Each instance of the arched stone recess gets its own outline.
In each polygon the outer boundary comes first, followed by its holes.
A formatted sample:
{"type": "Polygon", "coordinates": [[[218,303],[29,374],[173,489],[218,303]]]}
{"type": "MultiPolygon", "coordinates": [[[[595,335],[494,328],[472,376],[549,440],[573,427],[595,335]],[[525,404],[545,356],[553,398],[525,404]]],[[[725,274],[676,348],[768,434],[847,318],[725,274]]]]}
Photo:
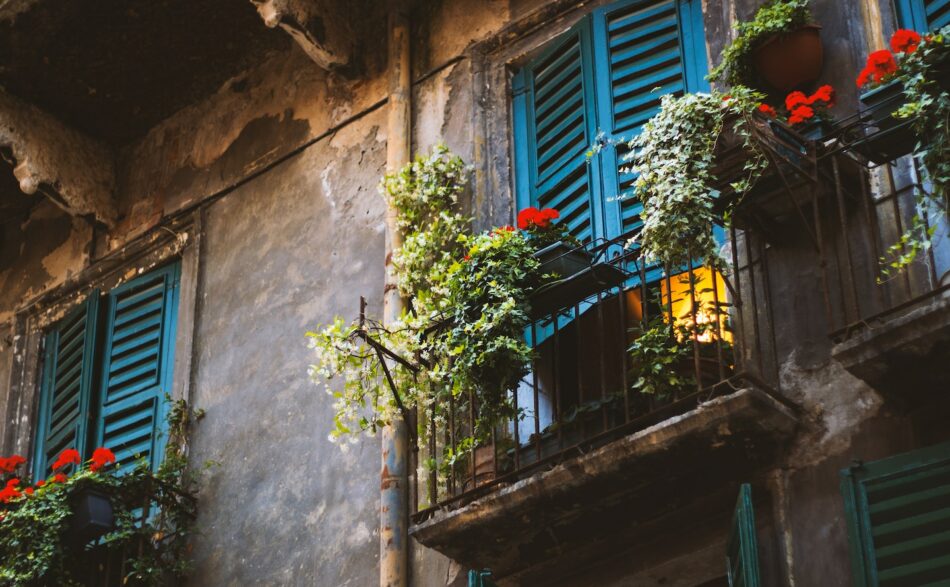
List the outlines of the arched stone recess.
{"type": "Polygon", "coordinates": [[[18,99],[0,89],[0,153],[13,167],[13,172],[23,192],[30,195],[39,193],[49,197],[71,215],[89,217],[109,227],[114,225],[117,216],[114,198],[115,184],[115,170],[113,154],[107,146],[65,125],[54,117],[34,106],[18,99]]]}

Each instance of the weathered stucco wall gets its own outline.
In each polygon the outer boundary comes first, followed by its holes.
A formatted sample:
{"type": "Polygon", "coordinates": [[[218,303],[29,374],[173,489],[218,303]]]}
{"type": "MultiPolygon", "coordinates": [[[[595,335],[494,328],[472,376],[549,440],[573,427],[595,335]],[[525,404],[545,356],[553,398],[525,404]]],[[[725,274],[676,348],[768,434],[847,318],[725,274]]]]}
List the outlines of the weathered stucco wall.
{"type": "MultiPolygon", "coordinates": [[[[182,212],[201,207],[195,322],[178,326],[193,331],[190,400],[208,414],[196,427],[192,445],[194,466],[213,459],[202,494],[192,585],[372,585],[377,581],[379,440],[365,439],[344,453],[326,440],[331,399],[306,379],[310,357],[303,334],[338,315],[354,317],[360,295],[368,296],[371,312],[379,311],[383,276],[383,202],[375,190],[385,163],[385,29],[367,33],[360,74],[348,77],[325,72],[296,45],[227,82],[214,95],[175,114],[118,153],[117,226],[107,232],[68,216],[49,201],[35,208],[26,221],[5,227],[0,255],[0,394],[11,379],[13,314],[23,303],[66,282],[101,258],[182,212]]],[[[791,568],[796,585],[846,584],[849,571],[837,472],[855,458],[876,459],[949,437],[941,422],[902,413],[831,360],[812,251],[801,239],[771,250],[773,295],[784,302],[776,311],[783,390],[802,410],[803,427],[784,459],[754,480],[766,493],[761,517],[772,573],[791,568]]],[[[474,167],[472,210],[480,227],[512,221],[507,66],[566,28],[573,18],[607,0],[571,3],[534,0],[447,0],[422,6],[414,26],[413,149],[421,153],[442,140],[474,167]]],[[[621,544],[599,571],[604,584],[673,584],[686,576],[706,580],[720,572],[723,532],[717,526],[684,541],[668,540],[649,550],[636,543],[621,544]]],[[[852,74],[868,45],[863,3],[814,0],[815,15],[823,22],[828,59],[823,77],[841,90],[840,114],[855,108],[852,74]]],[[[412,584],[425,587],[464,584],[464,569],[433,551],[413,545],[412,584]]],[[[719,56],[733,14],[747,15],[761,2],[705,0],[709,55],[719,56]]],[[[584,577],[564,577],[565,584],[583,584],[584,577]]],[[[691,528],[679,525],[663,532],[688,533],[691,528]]]]}
{"type": "Polygon", "coordinates": [[[245,186],[208,209],[201,264],[199,323],[194,342],[197,352],[193,402],[208,412],[193,438],[193,461],[218,460],[200,497],[202,508],[199,523],[205,536],[196,541],[194,585],[300,584],[321,585],[368,585],[376,576],[379,447],[377,439],[366,439],[344,452],[326,440],[331,398],[307,380],[305,373],[310,358],[303,334],[337,315],[351,316],[359,307],[359,294],[366,294],[378,310],[383,277],[383,205],[372,189],[385,164],[385,139],[378,134],[385,118],[378,113],[245,186]]]}

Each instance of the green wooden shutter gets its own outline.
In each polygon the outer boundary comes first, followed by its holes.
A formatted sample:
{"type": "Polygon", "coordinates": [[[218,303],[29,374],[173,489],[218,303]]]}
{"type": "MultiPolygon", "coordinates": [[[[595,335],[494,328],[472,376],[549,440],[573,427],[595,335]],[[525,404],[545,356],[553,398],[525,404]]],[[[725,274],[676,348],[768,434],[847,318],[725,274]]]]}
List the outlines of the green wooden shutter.
{"type": "Polygon", "coordinates": [[[100,394],[100,413],[96,440],[98,445],[113,449],[123,471],[134,467],[137,457],[145,457],[156,469],[160,462],[165,440],[165,421],[168,408],[165,396],[171,393],[172,368],[180,265],[176,263],[125,283],[109,293],[106,312],[106,333],[100,394]]]}
{"type": "Polygon", "coordinates": [[[727,574],[730,587],[757,587],[761,584],[759,570],[757,541],[753,506],[751,496],[751,488],[749,484],[741,485],[733,519],[731,533],[727,548],[727,574]]]}
{"type": "Polygon", "coordinates": [[[88,455],[87,443],[93,383],[99,292],[94,290],[85,301],[54,326],[45,337],[43,366],[34,455],[34,475],[37,479],[44,478],[49,472],[49,466],[65,448],[76,448],[85,459],[88,455]]]}
{"type": "Polygon", "coordinates": [[[702,22],[701,4],[700,0],[627,0],[596,10],[593,14],[593,42],[596,64],[603,64],[597,72],[598,111],[602,113],[599,127],[613,145],[602,152],[601,167],[603,176],[606,232],[609,238],[625,234],[641,226],[642,205],[632,194],[636,176],[625,169],[629,164],[623,160],[627,152],[625,144],[639,133],[645,123],[659,111],[661,97],[666,94],[681,95],[687,92],[708,91],[709,86],[705,79],[707,64],[702,22]]]}
{"type": "Polygon", "coordinates": [[[950,24],[950,0],[895,0],[895,6],[899,27],[924,32],[938,30],[950,24]]]}
{"type": "Polygon", "coordinates": [[[596,114],[594,107],[589,21],[585,19],[578,25],[554,41],[550,47],[520,70],[513,80],[517,200],[519,209],[529,206],[557,208],[561,214],[560,222],[566,222],[572,234],[586,242],[598,235],[601,212],[595,199],[599,188],[587,162],[586,154],[596,135],[596,114]]]}
{"type": "Polygon", "coordinates": [[[841,489],[844,497],[854,585],[872,587],[936,584],[950,584],[950,442],[871,463],[856,465],[841,472],[841,489]]]}

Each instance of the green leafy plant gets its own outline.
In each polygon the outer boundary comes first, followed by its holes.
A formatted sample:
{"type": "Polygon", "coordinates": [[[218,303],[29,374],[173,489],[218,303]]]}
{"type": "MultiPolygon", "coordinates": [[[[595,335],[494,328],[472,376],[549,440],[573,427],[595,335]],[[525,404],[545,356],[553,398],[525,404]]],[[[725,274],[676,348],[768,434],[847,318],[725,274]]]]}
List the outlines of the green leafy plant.
{"type": "MultiPolygon", "coordinates": [[[[381,325],[369,319],[348,323],[340,317],[323,329],[306,334],[317,357],[310,370],[314,380],[334,396],[334,427],[330,434],[331,441],[353,440],[361,433],[373,434],[379,427],[390,423],[397,412],[415,409],[444,425],[451,404],[462,410],[474,399],[479,416],[476,430],[459,431],[453,460],[488,437],[493,425],[513,412],[509,394],[526,372],[532,354],[522,335],[528,320],[527,299],[536,277],[537,263],[531,237],[508,226],[474,236],[468,234],[469,219],[458,213],[458,199],[467,181],[464,163],[440,145],[427,155],[420,155],[411,165],[382,179],[381,190],[397,214],[397,222],[405,234],[402,247],[393,255],[399,292],[410,301],[409,309],[396,324],[381,325]],[[395,394],[388,391],[390,377],[395,387],[395,394]]],[[[419,437],[425,438],[428,418],[420,418],[419,437]]]]}
{"type": "Polygon", "coordinates": [[[734,197],[724,213],[727,223],[731,210],[755,184],[768,162],[753,138],[752,126],[763,96],[745,87],[736,87],[728,94],[688,94],[678,97],[667,95],[662,98],[660,112],[647,122],[641,134],[629,143],[631,151],[627,158],[638,175],[635,195],[643,204],[644,225],[638,239],[646,258],[676,267],[700,258],[718,263],[718,247],[713,237],[712,226],[719,218],[714,206],[720,195],[716,173],[717,146],[727,132],[742,145],[745,158],[741,176],[729,185],[734,197]]]}
{"type": "Polygon", "coordinates": [[[905,231],[894,244],[888,247],[880,261],[883,276],[893,276],[916,261],[920,253],[930,249],[939,217],[946,219],[950,204],[950,94],[939,83],[950,73],[950,27],[945,27],[938,32],[922,37],[916,32],[908,30],[896,30],[890,41],[893,52],[882,50],[871,53],[866,66],[858,76],[857,85],[875,87],[892,82],[902,84],[905,102],[894,115],[899,118],[910,120],[912,128],[918,139],[912,155],[921,163],[926,182],[916,190],[916,213],[905,231]]]}
{"type": "Polygon", "coordinates": [[[194,525],[198,477],[188,470],[184,450],[184,438],[190,421],[200,416],[200,412],[189,410],[183,402],[175,402],[169,418],[170,437],[162,464],[154,472],[147,462],[141,461],[129,470],[120,472],[112,466],[116,457],[106,448],[97,449],[90,460],[82,463],[76,450],[67,449],[53,465],[54,473],[48,480],[40,479],[31,485],[16,469],[26,462],[17,456],[2,460],[0,468],[5,474],[5,490],[0,493],[0,555],[4,561],[0,568],[0,583],[13,586],[56,585],[86,585],[99,571],[96,560],[123,560],[121,584],[159,586],[182,578],[189,568],[188,540],[194,525]],[[109,496],[114,515],[114,528],[99,539],[87,544],[77,544],[70,534],[75,497],[90,490],[109,496]]]}
{"type": "Polygon", "coordinates": [[[735,24],[736,38],[723,50],[721,63],[707,76],[713,81],[722,80],[733,86],[741,85],[754,86],[756,81],[752,61],[753,51],[763,42],[772,36],[793,32],[812,21],[808,0],[774,0],[759,8],[752,20],[735,24]]]}

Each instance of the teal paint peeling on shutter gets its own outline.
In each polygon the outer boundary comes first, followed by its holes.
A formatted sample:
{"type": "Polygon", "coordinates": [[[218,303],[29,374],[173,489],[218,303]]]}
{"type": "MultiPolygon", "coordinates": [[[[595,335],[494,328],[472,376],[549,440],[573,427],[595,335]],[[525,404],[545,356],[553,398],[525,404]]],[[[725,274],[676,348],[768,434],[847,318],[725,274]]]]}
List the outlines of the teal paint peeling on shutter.
{"type": "Polygon", "coordinates": [[[587,162],[586,154],[596,134],[596,114],[594,107],[589,22],[585,20],[554,41],[544,53],[532,60],[518,73],[513,82],[514,101],[516,170],[519,209],[529,206],[557,208],[561,214],[560,222],[567,223],[572,234],[584,242],[589,241],[598,234],[599,212],[593,198],[599,188],[587,162]]]}
{"type": "Polygon", "coordinates": [[[866,587],[936,584],[950,584],[950,442],[878,461],[857,465],[841,471],[841,489],[844,498],[854,585],[866,587]]]}
{"type": "Polygon", "coordinates": [[[937,30],[950,24],[950,0],[895,0],[895,8],[899,28],[911,29],[923,32],[927,32],[937,30]]]}
{"type": "Polygon", "coordinates": [[[164,396],[171,393],[174,341],[180,265],[176,263],[130,281],[112,290],[108,296],[106,312],[106,331],[100,392],[100,413],[96,442],[113,450],[121,464],[120,471],[135,467],[136,458],[143,457],[151,462],[153,468],[157,468],[163,454],[166,418],[168,407],[164,396]]]}
{"type": "Polygon", "coordinates": [[[757,587],[761,585],[759,570],[758,552],[754,512],[751,496],[751,485],[743,484],[740,488],[732,523],[732,528],[727,548],[727,576],[730,587],[757,587]]]}
{"type": "Polygon", "coordinates": [[[73,448],[79,450],[84,459],[89,455],[87,441],[91,415],[95,347],[96,343],[99,301],[99,291],[93,291],[86,300],[55,325],[45,336],[43,368],[33,464],[35,478],[45,478],[49,472],[49,466],[64,449],[73,448]]]}

